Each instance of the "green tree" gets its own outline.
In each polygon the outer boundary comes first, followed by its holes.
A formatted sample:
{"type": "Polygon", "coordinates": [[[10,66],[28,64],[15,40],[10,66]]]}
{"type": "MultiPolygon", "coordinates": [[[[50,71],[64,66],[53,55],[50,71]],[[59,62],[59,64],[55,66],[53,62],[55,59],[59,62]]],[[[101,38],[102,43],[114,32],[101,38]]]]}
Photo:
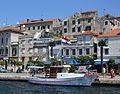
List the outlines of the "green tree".
{"type": "Polygon", "coordinates": [[[77,58],[78,62],[82,63],[82,65],[83,63],[84,65],[87,60],[87,56],[81,56],[77,58]]]}
{"type": "Polygon", "coordinates": [[[24,64],[24,62],[20,61],[16,61],[16,64],[14,65],[20,66],[24,64]]]}
{"type": "Polygon", "coordinates": [[[16,59],[10,59],[10,64],[11,64],[15,66],[17,61],[16,59]]]}
{"type": "Polygon", "coordinates": [[[51,64],[52,66],[59,65],[59,60],[58,62],[56,58],[51,58],[50,62],[51,60],[51,64]]]}
{"type": "Polygon", "coordinates": [[[84,63],[88,62],[92,65],[96,64],[95,63],[93,57],[87,56],[81,56],[77,58],[77,61],[82,64],[86,64],[84,63]]]}
{"type": "Polygon", "coordinates": [[[114,61],[111,57],[107,62],[106,66],[107,74],[109,72],[108,69],[109,69],[114,66],[112,65],[115,63],[115,59],[114,61]]]}
{"type": "Polygon", "coordinates": [[[98,43],[99,48],[100,46],[100,51],[101,63],[101,71],[102,73],[103,65],[103,47],[106,46],[107,46],[107,41],[105,40],[100,40],[98,43]]]}
{"type": "Polygon", "coordinates": [[[54,42],[49,42],[48,45],[49,46],[51,47],[51,57],[53,57],[53,47],[55,46],[55,42],[53,41],[54,42]]]}
{"type": "Polygon", "coordinates": [[[36,61],[31,60],[30,62],[34,65],[43,65],[45,63],[43,61],[35,60],[36,61]]]}
{"type": "Polygon", "coordinates": [[[89,57],[89,61],[92,66],[93,64],[94,66],[95,62],[93,57],[89,57]]]}
{"type": "Polygon", "coordinates": [[[71,65],[70,72],[75,72],[76,68],[75,65],[71,65]]]}
{"type": "Polygon", "coordinates": [[[0,65],[3,66],[5,65],[5,62],[1,61],[0,60],[0,65]]]}
{"type": "Polygon", "coordinates": [[[112,65],[115,63],[115,60],[111,59],[113,58],[110,58],[107,63],[107,64],[112,65]]]}

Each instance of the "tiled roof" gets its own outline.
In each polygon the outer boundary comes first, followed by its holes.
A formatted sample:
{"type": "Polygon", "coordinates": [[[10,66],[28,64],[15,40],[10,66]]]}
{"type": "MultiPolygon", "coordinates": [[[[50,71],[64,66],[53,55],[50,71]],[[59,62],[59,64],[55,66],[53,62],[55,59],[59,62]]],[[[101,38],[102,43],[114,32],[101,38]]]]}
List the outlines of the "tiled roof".
{"type": "Polygon", "coordinates": [[[92,13],[98,12],[96,10],[92,10],[92,11],[81,12],[81,14],[92,13]]]}
{"type": "Polygon", "coordinates": [[[101,35],[98,36],[101,37],[108,37],[120,35],[120,29],[116,29],[110,32],[106,33],[105,33],[101,35]]]}
{"type": "Polygon", "coordinates": [[[78,33],[80,34],[76,34],[76,36],[83,35],[94,35],[98,36],[98,34],[96,32],[92,31],[85,31],[83,32],[78,33]]]}
{"type": "Polygon", "coordinates": [[[47,22],[51,22],[52,24],[53,20],[42,20],[44,21],[39,20],[37,21],[32,21],[24,22],[20,22],[20,25],[33,24],[43,23],[47,22]]]}
{"type": "Polygon", "coordinates": [[[0,28],[0,32],[3,31],[9,31],[18,32],[20,33],[25,32],[13,26],[10,27],[0,28]]]}

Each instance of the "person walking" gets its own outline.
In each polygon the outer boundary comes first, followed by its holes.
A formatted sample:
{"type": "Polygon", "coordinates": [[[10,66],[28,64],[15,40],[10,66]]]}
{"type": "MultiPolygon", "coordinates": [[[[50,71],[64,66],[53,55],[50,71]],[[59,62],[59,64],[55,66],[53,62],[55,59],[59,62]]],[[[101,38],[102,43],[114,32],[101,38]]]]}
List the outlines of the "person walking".
{"type": "Polygon", "coordinates": [[[106,70],[104,66],[102,72],[103,73],[103,77],[105,77],[106,70]]]}
{"type": "Polygon", "coordinates": [[[111,68],[110,72],[111,78],[115,77],[115,73],[113,69],[111,68]]]}

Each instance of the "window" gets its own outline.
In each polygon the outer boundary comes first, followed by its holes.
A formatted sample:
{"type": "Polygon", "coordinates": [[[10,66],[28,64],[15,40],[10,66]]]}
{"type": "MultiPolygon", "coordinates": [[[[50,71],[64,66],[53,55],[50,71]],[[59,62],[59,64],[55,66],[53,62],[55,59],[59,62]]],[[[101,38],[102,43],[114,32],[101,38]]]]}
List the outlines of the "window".
{"type": "Polygon", "coordinates": [[[30,30],[30,27],[28,27],[28,30],[30,30]]]}
{"type": "Polygon", "coordinates": [[[81,27],[82,26],[78,27],[78,32],[81,32],[81,27]]]}
{"type": "Polygon", "coordinates": [[[5,49],[1,48],[1,52],[0,52],[2,56],[4,54],[4,50],[5,49]]]}
{"type": "Polygon", "coordinates": [[[72,25],[75,25],[75,20],[73,20],[72,23],[72,25]]]}
{"type": "Polygon", "coordinates": [[[50,29],[50,25],[48,25],[47,28],[50,29]]]}
{"type": "Polygon", "coordinates": [[[33,30],[35,30],[35,26],[33,26],[33,30]]]}
{"type": "Polygon", "coordinates": [[[17,54],[17,48],[13,47],[12,50],[12,56],[16,56],[17,54]]]}
{"type": "Polygon", "coordinates": [[[3,45],[3,42],[4,44],[3,37],[1,41],[3,45]]]}
{"type": "Polygon", "coordinates": [[[8,44],[8,38],[6,38],[6,44],[8,44]]]}
{"type": "Polygon", "coordinates": [[[45,26],[42,26],[41,29],[45,29],[45,26]]]}
{"type": "Polygon", "coordinates": [[[91,19],[88,19],[88,23],[91,23],[91,19]]]}
{"type": "Polygon", "coordinates": [[[91,26],[86,26],[85,31],[90,31],[91,30],[91,26]]]}
{"type": "Polygon", "coordinates": [[[64,26],[68,25],[67,24],[67,21],[64,21],[64,26]]]}
{"type": "Polygon", "coordinates": [[[108,55],[109,53],[109,49],[107,48],[105,48],[105,55],[108,55]]]}
{"type": "Polygon", "coordinates": [[[69,55],[69,49],[66,49],[66,55],[69,55]]]}
{"type": "Polygon", "coordinates": [[[79,49],[79,55],[82,55],[82,49],[79,49]]]}
{"type": "Polygon", "coordinates": [[[6,46],[5,51],[6,56],[8,53],[8,48],[6,46]]]}
{"type": "Polygon", "coordinates": [[[39,31],[40,27],[40,26],[37,27],[39,31]]]}
{"type": "Polygon", "coordinates": [[[75,28],[76,27],[72,28],[72,32],[75,32],[75,28]]]}
{"type": "Polygon", "coordinates": [[[108,21],[105,21],[105,25],[108,25],[108,21]]]}
{"type": "Polygon", "coordinates": [[[72,49],[72,55],[76,55],[76,49],[72,49]]]}
{"type": "Polygon", "coordinates": [[[80,24],[80,19],[78,19],[78,24],[80,24]]]}
{"type": "Polygon", "coordinates": [[[89,52],[89,48],[86,49],[86,53],[87,55],[91,52],[89,52]]]}
{"type": "Polygon", "coordinates": [[[64,33],[67,33],[67,28],[64,28],[64,33]]]}

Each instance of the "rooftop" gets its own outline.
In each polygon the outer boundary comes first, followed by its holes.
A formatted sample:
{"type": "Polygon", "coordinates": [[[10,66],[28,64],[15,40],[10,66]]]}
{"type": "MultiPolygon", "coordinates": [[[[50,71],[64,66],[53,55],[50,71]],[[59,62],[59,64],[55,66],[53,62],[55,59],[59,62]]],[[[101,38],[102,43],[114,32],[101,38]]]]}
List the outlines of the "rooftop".
{"type": "Polygon", "coordinates": [[[92,31],[85,31],[81,32],[75,35],[75,36],[84,35],[93,35],[98,36],[98,34],[96,32],[92,31]]]}
{"type": "Polygon", "coordinates": [[[48,22],[52,23],[54,21],[52,20],[31,20],[24,22],[20,22],[20,26],[21,25],[33,24],[44,23],[50,23],[48,22]]]}
{"type": "Polygon", "coordinates": [[[92,11],[81,12],[81,14],[93,13],[98,12],[96,10],[92,10],[92,11]]]}
{"type": "Polygon", "coordinates": [[[105,33],[101,35],[98,36],[101,37],[108,37],[120,35],[120,29],[116,29],[110,32],[105,33]]]}
{"type": "Polygon", "coordinates": [[[10,31],[22,33],[23,32],[25,32],[13,26],[10,27],[8,27],[0,28],[0,32],[3,31],[10,31]]]}

